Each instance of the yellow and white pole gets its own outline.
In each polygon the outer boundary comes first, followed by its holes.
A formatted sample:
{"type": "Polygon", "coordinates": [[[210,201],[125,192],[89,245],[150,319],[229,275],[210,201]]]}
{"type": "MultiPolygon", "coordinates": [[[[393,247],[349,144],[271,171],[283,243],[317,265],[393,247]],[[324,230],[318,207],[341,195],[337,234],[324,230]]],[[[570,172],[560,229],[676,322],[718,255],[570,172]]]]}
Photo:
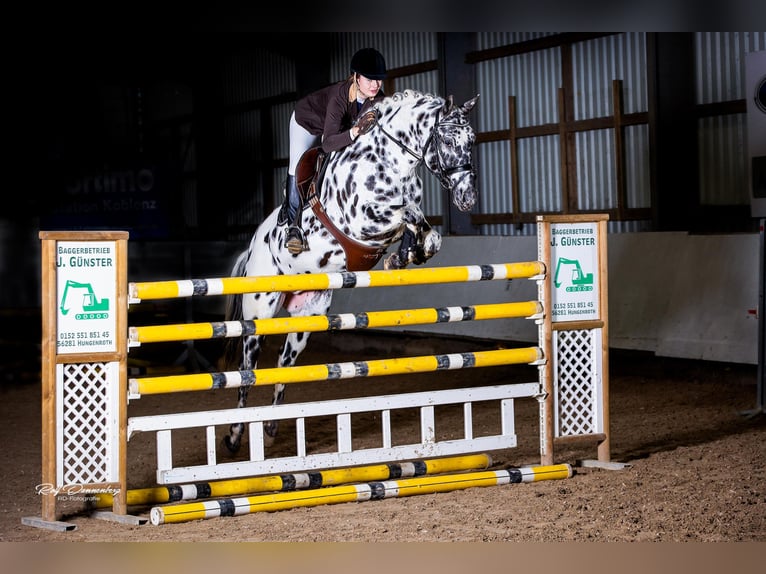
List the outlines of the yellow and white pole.
{"type": "MultiPolygon", "coordinates": [[[[491,455],[485,454],[469,455],[365,466],[333,469],[311,472],[264,476],[247,478],[145,488],[127,490],[127,506],[142,506],[243,494],[276,491],[290,491],[331,486],[348,483],[405,478],[476,469],[485,469],[492,465],[491,455]]],[[[111,507],[113,496],[108,493],[99,493],[93,503],[94,508],[111,507]]]]}
{"type": "Polygon", "coordinates": [[[359,329],[469,321],[487,320],[505,318],[535,317],[543,312],[542,305],[537,301],[528,301],[465,306],[379,311],[309,316],[267,318],[253,320],[143,326],[129,327],[129,342],[133,346],[148,343],[239,337],[245,335],[271,335],[295,332],[312,332],[359,329]]]}
{"type": "Polygon", "coordinates": [[[257,386],[365,377],[408,374],[446,370],[495,366],[514,364],[531,364],[542,359],[542,351],[536,347],[521,348],[410,357],[286,367],[256,369],[249,371],[234,371],[135,378],[129,379],[130,397],[138,397],[144,395],[228,388],[238,388],[243,385],[257,386]]]}
{"type": "Polygon", "coordinates": [[[572,467],[567,464],[527,467],[490,471],[480,471],[371,482],[314,489],[298,492],[286,492],[237,498],[230,498],[152,508],[150,512],[150,522],[155,525],[229,516],[235,516],[258,512],[270,512],[294,508],[334,504],[346,502],[359,502],[459,490],[469,488],[568,478],[572,476],[572,467]]]}
{"type": "Polygon", "coordinates": [[[527,262],[393,270],[377,270],[362,272],[346,272],[287,275],[235,277],[148,282],[133,282],[129,284],[130,303],[137,303],[143,300],[150,300],[198,296],[226,295],[259,292],[286,292],[316,290],[434,284],[439,283],[484,281],[533,277],[545,273],[545,266],[539,261],[527,262]]]}

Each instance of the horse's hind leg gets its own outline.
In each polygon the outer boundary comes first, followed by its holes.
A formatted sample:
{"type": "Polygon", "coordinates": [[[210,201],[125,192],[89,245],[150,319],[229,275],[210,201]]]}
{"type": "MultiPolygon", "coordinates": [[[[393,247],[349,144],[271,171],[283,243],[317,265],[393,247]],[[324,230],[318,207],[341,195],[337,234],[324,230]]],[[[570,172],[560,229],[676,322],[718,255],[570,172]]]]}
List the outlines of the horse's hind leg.
{"type": "MultiPolygon", "coordinates": [[[[332,291],[309,291],[293,296],[286,304],[286,309],[293,316],[326,315],[330,307],[332,296],[332,291]]],[[[295,365],[298,357],[306,347],[311,333],[307,332],[292,332],[287,335],[279,354],[278,367],[290,367],[295,365]]],[[[271,446],[276,438],[279,421],[273,420],[265,423],[264,428],[264,442],[266,446],[271,446]]],[[[274,388],[272,404],[277,405],[284,402],[285,384],[277,383],[274,388]]]]}
{"type": "MultiPolygon", "coordinates": [[[[247,336],[243,342],[243,354],[240,366],[240,371],[248,371],[254,369],[257,364],[264,338],[264,335],[247,336]]],[[[230,433],[224,437],[224,444],[230,452],[235,453],[239,450],[244,432],[244,423],[233,423],[230,427],[230,433]]],[[[242,384],[238,389],[238,397],[237,408],[244,408],[246,405],[250,384],[242,384]]]]}
{"type": "MultiPolygon", "coordinates": [[[[290,367],[294,365],[296,360],[299,355],[305,348],[311,333],[291,333],[286,336],[284,344],[280,349],[280,355],[278,365],[280,367],[290,367]]],[[[265,446],[272,446],[278,432],[279,420],[272,420],[264,423],[264,442],[265,446]]],[[[284,400],[285,384],[277,383],[274,387],[272,403],[274,405],[282,404],[284,400]]]]}
{"type": "MultiPolygon", "coordinates": [[[[284,298],[281,293],[255,293],[242,296],[242,303],[241,316],[233,319],[253,319],[271,317],[275,316],[284,298]]],[[[245,377],[249,377],[249,372],[256,368],[265,336],[261,335],[249,335],[243,338],[242,347],[242,355],[239,367],[245,377]]],[[[230,433],[223,438],[225,446],[231,453],[235,453],[239,450],[245,427],[243,423],[235,423],[230,426],[230,433]]],[[[248,393],[251,386],[251,382],[245,382],[238,388],[238,409],[246,406],[248,393]]]]}

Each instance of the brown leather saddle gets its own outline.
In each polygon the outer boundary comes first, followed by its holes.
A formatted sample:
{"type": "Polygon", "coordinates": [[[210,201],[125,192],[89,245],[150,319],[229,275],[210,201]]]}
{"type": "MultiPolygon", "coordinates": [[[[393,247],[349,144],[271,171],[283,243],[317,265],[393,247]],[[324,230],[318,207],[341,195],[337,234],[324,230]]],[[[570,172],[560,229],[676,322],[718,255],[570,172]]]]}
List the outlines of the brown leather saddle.
{"type": "Polygon", "coordinates": [[[301,196],[302,206],[309,205],[322,223],[338,241],[346,254],[346,267],[348,271],[366,271],[374,267],[386,251],[386,247],[374,247],[361,243],[345,234],[330,220],[321,202],[317,191],[320,187],[326,168],[326,161],[327,154],[319,147],[314,147],[306,151],[301,157],[296,169],[296,182],[301,196]]]}

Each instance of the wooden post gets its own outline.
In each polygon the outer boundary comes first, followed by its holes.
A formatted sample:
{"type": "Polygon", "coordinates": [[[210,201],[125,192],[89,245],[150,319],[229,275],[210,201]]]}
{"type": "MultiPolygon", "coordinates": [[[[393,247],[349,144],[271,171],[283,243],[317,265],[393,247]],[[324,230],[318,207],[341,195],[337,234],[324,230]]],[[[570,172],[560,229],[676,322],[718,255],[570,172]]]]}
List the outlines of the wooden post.
{"type": "Polygon", "coordinates": [[[545,396],[540,406],[540,417],[541,465],[552,465],[554,458],[554,437],[555,433],[554,422],[554,364],[552,332],[552,292],[551,287],[552,275],[550,222],[544,218],[538,217],[538,259],[545,264],[545,278],[539,289],[538,297],[543,306],[544,318],[538,339],[544,354],[545,362],[542,368],[543,389],[545,396]]]}
{"type": "MultiPolygon", "coordinates": [[[[42,289],[41,309],[42,315],[42,369],[41,373],[42,379],[41,407],[42,411],[42,485],[56,485],[56,326],[55,322],[56,312],[56,276],[55,241],[49,240],[41,233],[42,243],[41,247],[42,289]]],[[[54,488],[47,488],[41,493],[42,501],[42,520],[52,523],[57,522],[56,507],[56,496],[54,488]]]]}
{"type": "Polygon", "coordinates": [[[598,256],[599,266],[598,270],[600,295],[599,300],[602,336],[602,346],[601,351],[602,355],[601,364],[602,409],[603,431],[606,437],[598,443],[597,454],[599,462],[610,462],[611,457],[610,452],[609,379],[609,356],[608,283],[607,222],[605,217],[598,222],[599,252],[598,256]]]}

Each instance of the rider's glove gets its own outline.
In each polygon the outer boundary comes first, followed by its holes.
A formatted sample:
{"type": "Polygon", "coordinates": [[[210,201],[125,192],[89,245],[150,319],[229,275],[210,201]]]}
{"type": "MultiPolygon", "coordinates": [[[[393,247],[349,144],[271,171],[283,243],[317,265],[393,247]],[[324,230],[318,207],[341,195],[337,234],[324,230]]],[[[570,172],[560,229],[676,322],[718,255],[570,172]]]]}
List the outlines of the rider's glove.
{"type": "Polygon", "coordinates": [[[377,118],[375,110],[368,110],[357,119],[356,124],[359,128],[358,135],[364,134],[371,130],[377,123],[377,118]]]}

